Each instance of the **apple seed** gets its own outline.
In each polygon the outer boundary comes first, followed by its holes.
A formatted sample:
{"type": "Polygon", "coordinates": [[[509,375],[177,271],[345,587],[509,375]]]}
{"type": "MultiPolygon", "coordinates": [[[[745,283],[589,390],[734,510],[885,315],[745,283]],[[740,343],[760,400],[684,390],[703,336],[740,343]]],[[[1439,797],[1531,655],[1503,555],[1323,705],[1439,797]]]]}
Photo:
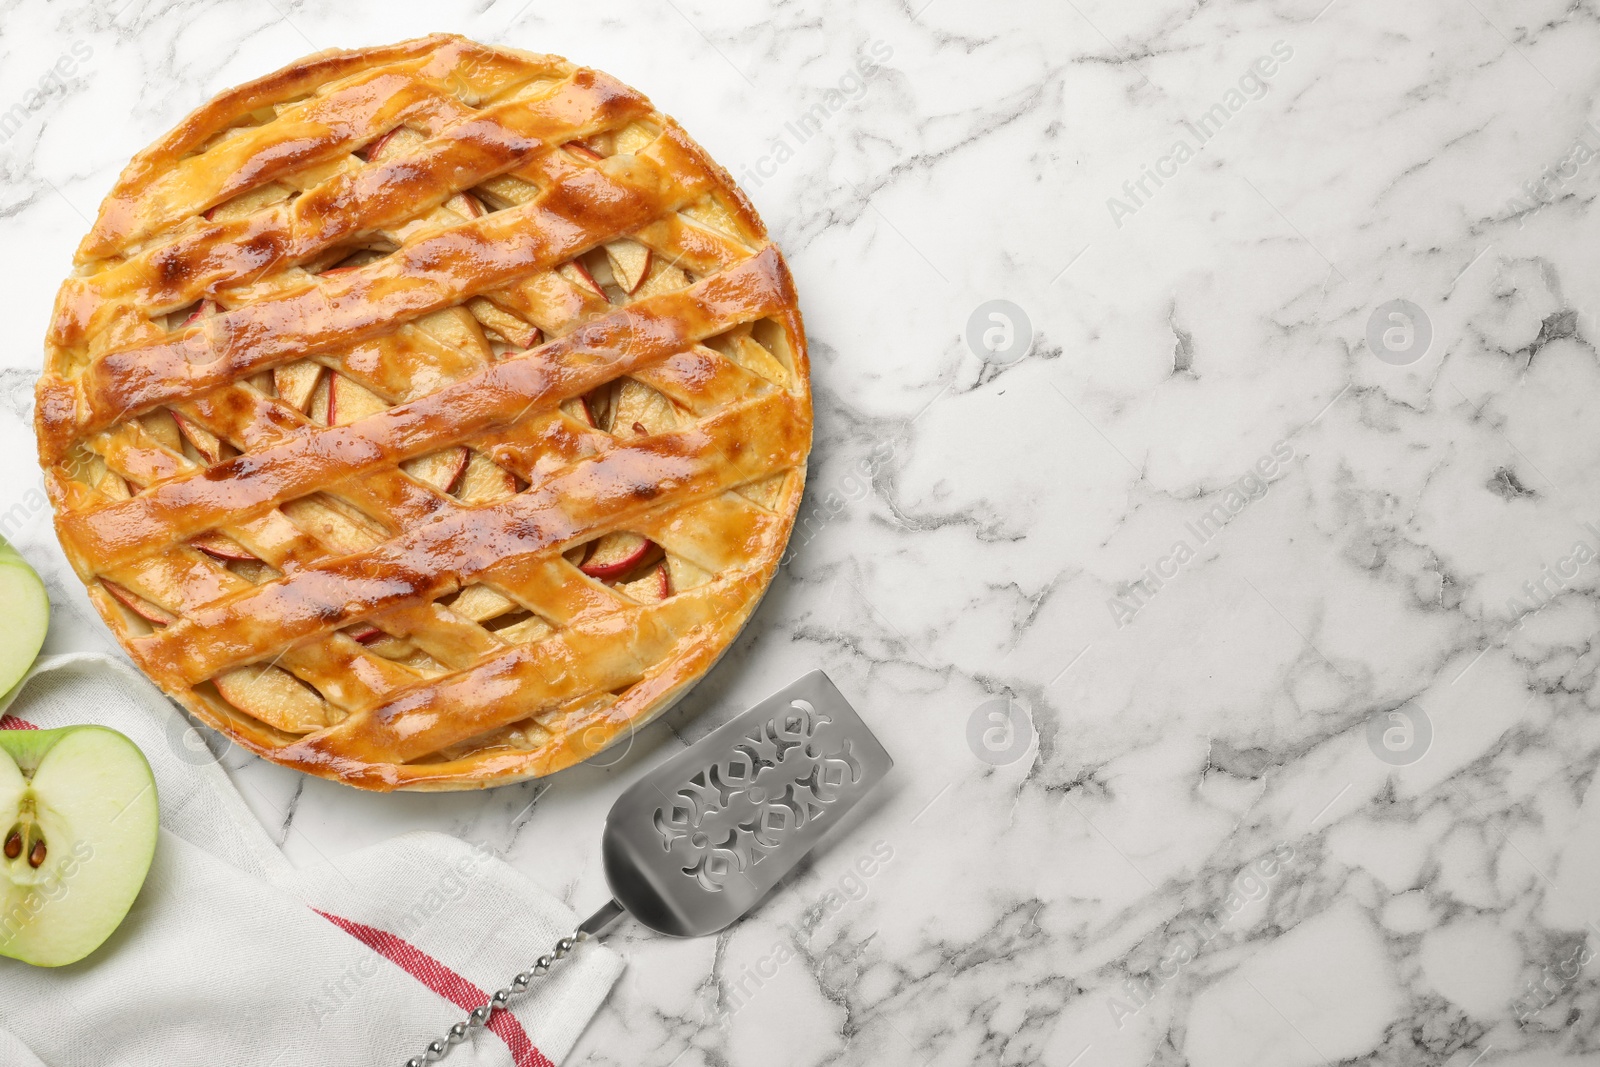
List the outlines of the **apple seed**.
{"type": "Polygon", "coordinates": [[[20,855],[22,848],[22,838],[19,830],[13,829],[4,842],[4,854],[7,859],[15,859],[20,855]]]}
{"type": "Polygon", "coordinates": [[[28,861],[31,868],[37,868],[42,865],[46,857],[47,850],[44,840],[39,840],[34,845],[29,854],[28,861]]]}

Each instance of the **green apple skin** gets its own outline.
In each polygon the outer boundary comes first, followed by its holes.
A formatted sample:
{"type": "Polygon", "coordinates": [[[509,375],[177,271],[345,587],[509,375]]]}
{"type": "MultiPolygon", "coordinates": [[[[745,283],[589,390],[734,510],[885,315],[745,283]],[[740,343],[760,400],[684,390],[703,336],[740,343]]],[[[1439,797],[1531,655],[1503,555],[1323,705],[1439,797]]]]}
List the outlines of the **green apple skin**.
{"type": "Polygon", "coordinates": [[[144,755],[125,735],[104,727],[89,725],[47,730],[0,731],[0,841],[20,825],[46,843],[44,859],[36,869],[30,862],[30,846],[8,859],[0,850],[0,955],[38,966],[55,967],[77,962],[98,948],[117,928],[138,896],[153,858],[159,826],[155,781],[144,755]]]}
{"type": "Polygon", "coordinates": [[[49,623],[49,604],[44,585],[32,568],[4,539],[0,537],[0,611],[7,622],[0,634],[0,694],[8,691],[26,674],[42,645],[49,623]]]}

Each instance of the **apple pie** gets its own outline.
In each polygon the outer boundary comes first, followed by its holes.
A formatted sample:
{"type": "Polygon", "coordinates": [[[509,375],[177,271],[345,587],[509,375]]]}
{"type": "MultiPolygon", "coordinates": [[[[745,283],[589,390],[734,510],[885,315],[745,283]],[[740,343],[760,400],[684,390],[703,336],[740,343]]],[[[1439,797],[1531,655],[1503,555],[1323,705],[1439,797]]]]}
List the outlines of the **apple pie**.
{"type": "Polygon", "coordinates": [[[546,774],[588,758],[672,705],[730,645],[772,579],[800,501],[812,431],[805,337],[789,270],[745,196],[678,124],[613,77],[554,58],[438,35],[383,48],[320,54],[216,97],[131,161],[106,199],[57,297],[35,409],[39,448],[60,541],[96,607],[138,666],[197,717],[261,757],[358,787],[381,790],[479,788],[546,774]]]}

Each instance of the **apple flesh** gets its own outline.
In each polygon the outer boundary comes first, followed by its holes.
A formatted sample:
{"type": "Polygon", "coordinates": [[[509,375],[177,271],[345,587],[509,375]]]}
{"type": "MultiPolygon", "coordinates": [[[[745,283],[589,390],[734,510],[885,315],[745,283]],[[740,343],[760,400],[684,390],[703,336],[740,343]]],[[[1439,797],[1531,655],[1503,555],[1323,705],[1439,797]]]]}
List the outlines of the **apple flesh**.
{"type": "MultiPolygon", "coordinates": [[[[386,154],[385,150],[403,129],[410,134],[415,133],[402,126],[398,126],[384,134],[366,148],[356,153],[368,162],[377,161],[386,154]]],[[[416,135],[420,141],[420,135],[416,135]]]]}
{"type": "Polygon", "coordinates": [[[103,588],[135,615],[156,627],[164,627],[173,621],[174,617],[158,606],[147,601],[122,586],[102,578],[100,582],[103,588]]]}
{"type": "Polygon", "coordinates": [[[360,624],[345,631],[347,635],[360,644],[369,645],[382,639],[387,635],[381,630],[369,624],[360,624]]]}
{"type": "Polygon", "coordinates": [[[636,293],[649,270],[652,259],[652,249],[637,242],[627,239],[618,239],[604,245],[606,255],[618,286],[630,295],[636,293]]]}
{"type": "Polygon", "coordinates": [[[49,604],[43,583],[31,567],[4,538],[0,538],[0,609],[5,613],[7,624],[0,639],[0,692],[9,691],[29,669],[42,645],[49,624],[49,604]]]}
{"type": "Polygon", "coordinates": [[[214,559],[223,562],[245,562],[254,561],[258,558],[231,538],[215,532],[210,532],[191,539],[190,545],[214,559]]]}
{"type": "Polygon", "coordinates": [[[594,427],[597,425],[587,397],[580,396],[562,401],[560,405],[561,410],[567,415],[590,427],[594,427]]]}
{"type": "Polygon", "coordinates": [[[276,392],[279,398],[303,413],[307,411],[314,391],[324,370],[321,365],[310,360],[300,360],[293,363],[275,368],[272,373],[276,392]]]}
{"type": "Polygon", "coordinates": [[[216,463],[221,457],[221,443],[218,437],[175,410],[170,412],[183,437],[208,466],[216,463]]]}
{"type": "Polygon", "coordinates": [[[181,323],[180,328],[187,327],[196,323],[204,316],[214,314],[219,311],[219,307],[214,300],[207,298],[196,304],[191,312],[181,323]]]}
{"type": "Polygon", "coordinates": [[[85,725],[45,731],[27,730],[0,731],[0,873],[0,955],[38,966],[53,967],[74,963],[97,949],[121,923],[142,887],[154,854],[158,833],[158,808],[155,782],[145,757],[126,736],[104,727],[85,725]]]}
{"type": "Polygon", "coordinates": [[[606,299],[605,291],[581,259],[574,259],[558,268],[558,272],[570,283],[602,299],[606,299]]]}
{"type": "Polygon", "coordinates": [[[475,297],[466,303],[465,308],[486,331],[491,331],[505,343],[515,348],[525,350],[531,348],[538,342],[540,335],[538,328],[518,317],[507,312],[484,297],[475,297]]]}
{"type": "Polygon", "coordinates": [[[457,214],[469,219],[481,218],[485,213],[483,205],[476,197],[466,193],[457,193],[447,200],[444,206],[457,214]]]}
{"type": "Polygon", "coordinates": [[[390,406],[379,397],[347,377],[336,373],[330,378],[327,421],[329,425],[335,426],[351,423],[386,410],[390,406]]]}
{"type": "Polygon", "coordinates": [[[513,476],[482,453],[469,450],[470,457],[455,491],[458,498],[467,505],[479,505],[493,503],[515,495],[516,485],[513,476]]]}
{"type": "Polygon", "coordinates": [[[444,493],[451,493],[458,487],[469,464],[470,452],[465,446],[457,446],[405,462],[402,466],[406,472],[444,493]]]}
{"type": "Polygon", "coordinates": [[[603,536],[596,544],[594,550],[580,568],[584,574],[601,579],[615,578],[627,573],[641,562],[651,547],[650,540],[636,534],[625,532],[615,532],[603,536]]]}
{"type": "Polygon", "coordinates": [[[632,581],[619,583],[617,588],[632,599],[648,604],[666,600],[671,594],[671,585],[667,566],[664,559],[646,571],[644,575],[632,581]]]}

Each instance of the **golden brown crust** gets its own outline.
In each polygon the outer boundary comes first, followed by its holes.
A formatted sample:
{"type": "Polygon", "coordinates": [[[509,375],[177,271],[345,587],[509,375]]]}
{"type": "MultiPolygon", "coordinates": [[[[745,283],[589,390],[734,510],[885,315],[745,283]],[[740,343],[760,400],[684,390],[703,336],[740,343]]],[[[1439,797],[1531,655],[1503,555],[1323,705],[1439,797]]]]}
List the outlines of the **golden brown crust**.
{"type": "Polygon", "coordinates": [[[200,718],[266,758],[366,789],[461,789],[547,774],[588,757],[671,706],[728,647],[772,578],[799,504],[812,432],[808,358],[791,276],[747,199],[676,123],[615,79],[562,61],[440,35],[380,48],[320,55],[218,96],[133,160],[110,193],[57,298],[35,410],[39,448],[62,545],[101,614],[144,671],[200,718]]]}

